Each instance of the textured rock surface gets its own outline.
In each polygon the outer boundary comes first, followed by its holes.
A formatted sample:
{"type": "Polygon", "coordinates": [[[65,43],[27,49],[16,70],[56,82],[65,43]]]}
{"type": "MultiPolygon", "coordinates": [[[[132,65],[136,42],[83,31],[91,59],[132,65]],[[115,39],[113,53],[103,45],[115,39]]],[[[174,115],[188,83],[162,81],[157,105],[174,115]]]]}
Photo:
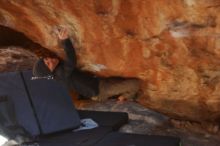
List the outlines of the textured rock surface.
{"type": "Polygon", "coordinates": [[[59,48],[55,34],[55,30],[61,26],[67,27],[73,40],[75,40],[75,44],[79,60],[78,65],[83,69],[88,70],[100,75],[107,76],[115,76],[136,77],[143,80],[143,91],[144,95],[138,101],[145,106],[177,118],[186,119],[196,121],[220,121],[220,60],[220,0],[214,0],[139,0],[58,0],[54,1],[50,0],[34,0],[30,1],[16,0],[0,0],[0,24],[22,32],[32,40],[36,42],[63,57],[63,51],[59,48]]]}
{"type": "Polygon", "coordinates": [[[37,59],[37,56],[34,54],[26,50],[27,49],[12,46],[10,47],[0,48],[0,72],[9,72],[25,70],[33,68],[32,67],[32,66],[37,59]]]}

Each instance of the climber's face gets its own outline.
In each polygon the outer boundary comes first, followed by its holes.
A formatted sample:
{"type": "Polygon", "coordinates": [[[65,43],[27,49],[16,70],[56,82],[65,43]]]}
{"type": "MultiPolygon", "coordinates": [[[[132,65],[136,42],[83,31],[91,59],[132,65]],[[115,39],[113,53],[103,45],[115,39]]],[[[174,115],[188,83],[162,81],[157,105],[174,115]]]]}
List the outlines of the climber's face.
{"type": "Polygon", "coordinates": [[[57,58],[47,57],[43,59],[43,60],[45,64],[52,73],[58,64],[59,62],[59,59],[57,58]]]}

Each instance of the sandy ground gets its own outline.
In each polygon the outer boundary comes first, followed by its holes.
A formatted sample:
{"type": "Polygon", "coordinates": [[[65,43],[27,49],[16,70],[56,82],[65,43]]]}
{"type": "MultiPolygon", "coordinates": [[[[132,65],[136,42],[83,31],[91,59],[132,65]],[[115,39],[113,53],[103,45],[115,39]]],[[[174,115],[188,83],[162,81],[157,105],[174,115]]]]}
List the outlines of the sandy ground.
{"type": "Polygon", "coordinates": [[[97,103],[90,103],[85,105],[85,103],[83,106],[78,103],[77,102],[77,107],[81,109],[93,110],[104,111],[118,111],[127,112],[129,115],[129,123],[123,126],[120,130],[121,132],[132,133],[144,134],[153,135],[163,135],[176,136],[181,138],[182,144],[184,146],[220,146],[220,133],[214,134],[209,133],[203,129],[199,127],[195,126],[183,126],[183,124],[177,128],[173,123],[170,118],[158,113],[148,109],[134,102],[131,102],[127,101],[122,104],[118,103],[114,100],[108,100],[108,101],[97,103]]]}

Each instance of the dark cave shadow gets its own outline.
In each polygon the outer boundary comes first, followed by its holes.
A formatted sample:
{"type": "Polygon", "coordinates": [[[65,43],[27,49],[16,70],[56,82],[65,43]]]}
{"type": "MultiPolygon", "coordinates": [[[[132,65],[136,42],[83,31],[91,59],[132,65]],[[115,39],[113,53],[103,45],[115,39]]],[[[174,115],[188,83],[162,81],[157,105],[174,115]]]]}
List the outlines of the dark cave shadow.
{"type": "Polygon", "coordinates": [[[33,41],[29,38],[23,33],[8,27],[0,25],[0,48],[2,48],[10,46],[18,46],[23,48],[29,51],[34,53],[35,54],[40,57],[43,57],[49,54],[52,55],[57,55],[46,48],[37,43],[33,41]]]}

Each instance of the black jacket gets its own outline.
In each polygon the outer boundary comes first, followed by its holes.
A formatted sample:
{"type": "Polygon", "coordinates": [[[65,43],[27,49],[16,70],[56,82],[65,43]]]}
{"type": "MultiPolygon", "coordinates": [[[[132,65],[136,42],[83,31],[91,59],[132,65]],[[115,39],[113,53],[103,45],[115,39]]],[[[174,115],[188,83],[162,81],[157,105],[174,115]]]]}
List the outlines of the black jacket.
{"type": "Polygon", "coordinates": [[[97,95],[99,92],[99,85],[100,79],[93,75],[85,72],[83,72],[76,68],[77,60],[75,50],[70,39],[67,39],[62,42],[62,44],[66,55],[66,59],[65,60],[61,60],[53,72],[54,73],[52,73],[55,79],[63,84],[69,89],[73,89],[79,94],[85,97],[91,97],[97,95]]]}

